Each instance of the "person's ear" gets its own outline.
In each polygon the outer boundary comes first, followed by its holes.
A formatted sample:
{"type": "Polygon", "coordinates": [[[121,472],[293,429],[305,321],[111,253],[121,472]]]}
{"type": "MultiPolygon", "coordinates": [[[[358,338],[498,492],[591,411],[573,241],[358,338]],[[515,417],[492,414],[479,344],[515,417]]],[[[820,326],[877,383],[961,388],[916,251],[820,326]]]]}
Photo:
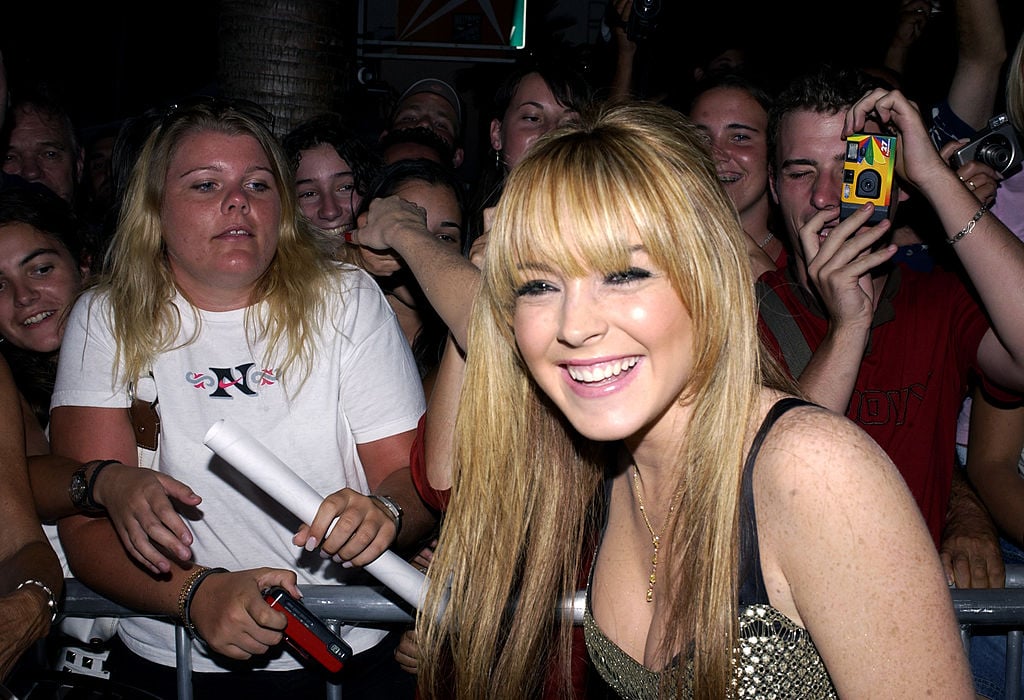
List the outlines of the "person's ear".
{"type": "Polygon", "coordinates": [[[503,147],[501,136],[501,120],[495,118],[491,120],[489,133],[490,139],[490,144],[492,149],[497,152],[501,151],[503,147]]]}
{"type": "Polygon", "coordinates": [[[464,160],[464,150],[461,146],[455,149],[452,160],[453,167],[456,168],[460,167],[464,160]]]}
{"type": "Polygon", "coordinates": [[[779,199],[776,190],[776,185],[774,169],[773,167],[769,166],[768,171],[768,182],[771,199],[778,206],[779,204],[779,199]]]}

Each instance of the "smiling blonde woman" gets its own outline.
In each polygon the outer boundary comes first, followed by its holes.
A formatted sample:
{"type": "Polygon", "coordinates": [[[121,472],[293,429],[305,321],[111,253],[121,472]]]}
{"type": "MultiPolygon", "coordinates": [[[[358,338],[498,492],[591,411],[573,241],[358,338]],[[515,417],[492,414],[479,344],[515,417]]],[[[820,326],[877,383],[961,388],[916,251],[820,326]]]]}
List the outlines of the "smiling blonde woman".
{"type": "Polygon", "coordinates": [[[593,551],[584,624],[591,664],[622,697],[974,697],[941,564],[913,499],[883,451],[847,419],[802,401],[761,352],[756,326],[756,302],[741,228],[698,131],[679,113],[648,103],[604,106],[539,141],[511,174],[497,210],[469,334],[467,369],[456,426],[452,495],[430,574],[430,596],[419,618],[420,690],[426,698],[535,697],[543,693],[544,670],[555,663],[569,692],[571,623],[556,613],[560,601],[575,591],[581,565],[593,551]]]}

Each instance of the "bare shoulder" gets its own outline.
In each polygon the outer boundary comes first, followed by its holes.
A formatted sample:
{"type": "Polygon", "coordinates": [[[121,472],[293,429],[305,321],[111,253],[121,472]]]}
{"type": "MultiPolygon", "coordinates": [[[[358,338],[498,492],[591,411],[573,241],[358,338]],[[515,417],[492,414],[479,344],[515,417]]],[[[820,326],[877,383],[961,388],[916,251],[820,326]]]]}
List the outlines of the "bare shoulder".
{"type": "Polygon", "coordinates": [[[900,479],[895,467],[883,449],[862,429],[846,417],[816,405],[794,407],[782,415],[767,434],[759,452],[757,462],[757,483],[764,489],[774,485],[785,488],[795,483],[804,488],[816,483],[824,488],[849,479],[900,479]]]}

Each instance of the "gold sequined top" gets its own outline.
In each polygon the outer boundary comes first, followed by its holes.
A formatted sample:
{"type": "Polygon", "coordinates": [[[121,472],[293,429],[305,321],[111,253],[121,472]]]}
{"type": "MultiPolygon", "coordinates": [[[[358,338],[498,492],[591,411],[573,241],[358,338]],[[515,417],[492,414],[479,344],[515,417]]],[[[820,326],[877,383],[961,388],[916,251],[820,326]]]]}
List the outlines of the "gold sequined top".
{"type": "MultiPolygon", "coordinates": [[[[750,605],[743,610],[740,619],[739,643],[733,657],[733,697],[740,699],[809,700],[838,698],[823,662],[808,633],[769,605],[750,605]]],[[[650,670],[625,653],[603,634],[592,617],[588,603],[583,622],[586,644],[592,665],[611,688],[621,697],[628,700],[658,700],[659,683],[663,674],[650,670]]],[[[692,661],[686,668],[687,677],[682,698],[692,698],[692,661]]]]}
{"type": "MultiPolygon", "coordinates": [[[[805,403],[792,399],[783,399],[770,410],[754,441],[744,469],[741,519],[741,583],[739,595],[740,611],[738,645],[733,654],[732,697],[741,700],[821,700],[838,698],[825,665],[807,631],[769,605],[761,574],[752,489],[752,470],[757,453],[772,424],[785,410],[805,403]]],[[[662,675],[679,673],[678,666],[659,672],[648,669],[617,646],[598,627],[591,613],[590,584],[589,580],[583,622],[586,645],[591,662],[605,682],[623,698],[630,700],[658,700],[662,675]]],[[[686,664],[682,698],[692,698],[692,659],[686,664]]]]}

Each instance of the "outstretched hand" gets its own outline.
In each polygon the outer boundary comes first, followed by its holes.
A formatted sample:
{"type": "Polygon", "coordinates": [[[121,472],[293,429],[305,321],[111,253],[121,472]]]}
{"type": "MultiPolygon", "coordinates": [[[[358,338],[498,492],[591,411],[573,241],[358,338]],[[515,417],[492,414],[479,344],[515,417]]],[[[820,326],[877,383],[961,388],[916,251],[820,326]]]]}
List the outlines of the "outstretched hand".
{"type": "Polygon", "coordinates": [[[169,572],[171,565],[166,552],[182,563],[191,559],[192,533],[172,503],[172,499],[186,507],[196,507],[203,501],[189,486],[167,475],[154,470],[112,463],[99,474],[94,485],[93,499],[104,507],[124,546],[130,555],[152,572],[157,574],[169,572]]]}

